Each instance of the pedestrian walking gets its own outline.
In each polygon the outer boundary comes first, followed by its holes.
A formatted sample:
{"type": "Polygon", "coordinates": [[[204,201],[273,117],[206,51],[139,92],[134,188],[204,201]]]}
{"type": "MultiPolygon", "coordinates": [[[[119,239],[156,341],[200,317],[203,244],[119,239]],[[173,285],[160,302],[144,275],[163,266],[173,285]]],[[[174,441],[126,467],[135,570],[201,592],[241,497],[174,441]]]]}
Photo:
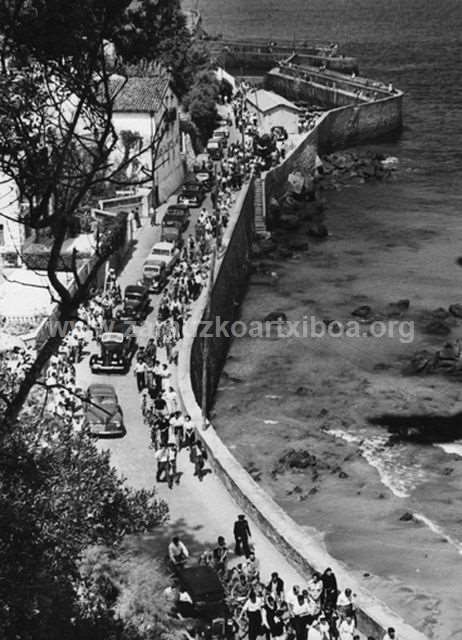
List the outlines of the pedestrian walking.
{"type": "Polygon", "coordinates": [[[237,556],[244,555],[248,558],[250,554],[250,549],[249,540],[251,536],[250,528],[247,520],[244,514],[240,514],[234,525],[235,552],[237,556]]]}

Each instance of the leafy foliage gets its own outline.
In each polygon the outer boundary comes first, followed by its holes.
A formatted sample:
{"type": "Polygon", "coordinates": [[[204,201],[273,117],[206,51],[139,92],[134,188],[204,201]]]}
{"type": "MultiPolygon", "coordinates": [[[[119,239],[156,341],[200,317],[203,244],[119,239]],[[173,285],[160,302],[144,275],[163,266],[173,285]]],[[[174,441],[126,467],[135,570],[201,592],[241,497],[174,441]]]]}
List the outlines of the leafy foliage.
{"type": "Polygon", "coordinates": [[[0,637],[5,638],[38,639],[73,638],[79,613],[78,591],[81,580],[78,565],[83,550],[89,545],[102,544],[114,548],[127,534],[151,531],[167,518],[167,505],[156,499],[154,491],[129,489],[111,466],[108,453],[99,453],[87,433],[78,433],[55,420],[35,420],[29,416],[2,440],[0,451],[0,565],[3,569],[0,584],[0,637]]]}
{"type": "Polygon", "coordinates": [[[137,638],[141,637],[146,640],[157,639],[174,640],[179,638],[178,623],[170,614],[170,605],[164,594],[165,587],[169,586],[169,582],[158,561],[143,550],[141,552],[133,540],[126,540],[123,546],[116,554],[106,547],[94,546],[87,549],[82,559],[80,570],[84,587],[80,594],[80,605],[90,619],[96,612],[111,605],[117,619],[123,622],[124,629],[137,638]]]}
{"type": "Polygon", "coordinates": [[[189,111],[190,118],[200,132],[203,144],[206,142],[215,128],[218,115],[216,104],[218,99],[220,86],[214,74],[210,72],[204,71],[197,75],[194,85],[184,99],[184,105],[189,111]]]}

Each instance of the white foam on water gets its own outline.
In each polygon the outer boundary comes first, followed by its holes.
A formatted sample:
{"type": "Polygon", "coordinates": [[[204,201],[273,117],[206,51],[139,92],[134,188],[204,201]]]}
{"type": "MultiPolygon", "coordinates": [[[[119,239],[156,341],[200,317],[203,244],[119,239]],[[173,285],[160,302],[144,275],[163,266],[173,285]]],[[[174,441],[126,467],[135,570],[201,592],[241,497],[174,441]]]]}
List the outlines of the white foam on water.
{"type": "Polygon", "coordinates": [[[442,449],[448,454],[454,454],[460,456],[458,457],[462,457],[462,441],[454,441],[456,442],[448,443],[439,443],[434,446],[436,446],[442,449]]]}
{"type": "Polygon", "coordinates": [[[356,443],[361,454],[370,465],[376,469],[382,482],[395,496],[403,499],[409,497],[418,484],[427,478],[420,465],[407,466],[400,459],[401,450],[398,444],[392,447],[387,446],[388,436],[364,436],[341,430],[330,430],[327,432],[350,443],[356,443]]]}
{"type": "Polygon", "coordinates": [[[264,424],[270,424],[272,425],[279,424],[279,422],[274,420],[263,420],[264,424]]]}
{"type": "Polygon", "coordinates": [[[433,532],[444,539],[450,544],[457,549],[458,553],[462,556],[462,543],[445,532],[443,528],[439,525],[424,515],[419,513],[413,513],[414,518],[419,521],[426,526],[433,532]]]}

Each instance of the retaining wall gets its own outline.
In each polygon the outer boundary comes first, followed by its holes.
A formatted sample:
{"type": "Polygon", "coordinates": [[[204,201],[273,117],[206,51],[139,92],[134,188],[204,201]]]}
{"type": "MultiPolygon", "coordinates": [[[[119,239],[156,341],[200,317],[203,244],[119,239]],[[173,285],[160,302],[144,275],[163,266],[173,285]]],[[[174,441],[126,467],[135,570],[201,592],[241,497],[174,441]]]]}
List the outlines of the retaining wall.
{"type": "Polygon", "coordinates": [[[358,101],[355,95],[344,90],[337,90],[333,87],[305,80],[276,68],[267,74],[265,81],[265,86],[289,99],[299,101],[313,101],[333,107],[318,126],[318,145],[321,153],[328,153],[345,147],[372,141],[395,134],[402,129],[402,109],[403,93],[397,92],[377,99],[373,101],[358,101]]]}
{"type": "MultiPolygon", "coordinates": [[[[226,248],[216,264],[216,277],[214,282],[210,317],[214,322],[216,317],[227,321],[235,320],[238,315],[240,305],[243,299],[247,285],[249,272],[249,259],[250,249],[254,235],[254,183],[252,179],[241,192],[235,206],[239,214],[231,216],[230,221],[223,238],[223,243],[226,248]]],[[[213,338],[207,338],[209,350],[207,396],[209,408],[214,396],[217,387],[231,339],[224,336],[218,336],[213,338]]],[[[200,399],[202,386],[202,368],[203,340],[197,336],[193,341],[191,357],[192,364],[191,371],[193,388],[200,399]]]]}

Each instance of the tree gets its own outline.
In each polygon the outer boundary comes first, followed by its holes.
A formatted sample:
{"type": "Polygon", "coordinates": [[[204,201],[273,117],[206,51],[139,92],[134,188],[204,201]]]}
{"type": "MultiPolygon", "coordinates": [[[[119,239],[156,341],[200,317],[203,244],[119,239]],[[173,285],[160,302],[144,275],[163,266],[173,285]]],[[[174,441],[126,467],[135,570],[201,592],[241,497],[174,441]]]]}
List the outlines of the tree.
{"type": "Polygon", "coordinates": [[[208,140],[216,125],[218,114],[216,106],[219,94],[219,84],[214,74],[210,72],[204,71],[197,75],[194,85],[184,99],[184,105],[189,111],[190,118],[200,131],[203,144],[208,140]]]}
{"type": "MultiPolygon", "coordinates": [[[[87,432],[77,433],[64,424],[47,416],[38,421],[31,416],[37,413],[37,402],[33,402],[27,415],[3,439],[0,451],[0,636],[6,640],[19,637],[23,640],[50,640],[75,637],[76,624],[80,621],[82,578],[79,570],[80,556],[88,546],[97,544],[115,548],[127,534],[150,532],[167,518],[167,505],[156,499],[154,491],[136,491],[129,489],[111,466],[108,452],[99,453],[87,432]]],[[[103,607],[102,614],[108,613],[103,607]]]]}
{"type": "MultiPolygon", "coordinates": [[[[70,6],[67,0],[38,0],[32,3],[27,0],[0,0],[0,48],[2,71],[0,78],[0,172],[16,185],[22,212],[21,221],[33,230],[46,232],[52,241],[47,267],[48,279],[59,300],[62,320],[72,319],[80,303],[86,299],[96,273],[116,248],[109,242],[99,244],[89,274],[82,280],[77,273],[76,255],[72,267],[76,292],[72,294],[57,276],[63,243],[75,227],[75,216],[89,203],[92,192],[105,184],[127,184],[125,171],[146,149],[138,149],[114,164],[115,151],[118,140],[112,118],[115,99],[124,86],[125,78],[114,79],[106,47],[126,26],[126,0],[83,0],[70,6]]],[[[14,418],[49,354],[49,349],[41,352],[35,366],[25,378],[7,412],[8,420],[14,418]]],[[[129,183],[133,185],[149,182],[150,176],[140,173],[129,183]]],[[[157,146],[162,133],[161,127],[152,145],[157,146]]],[[[124,36],[127,42],[137,34],[130,32],[124,36]]]]}
{"type": "Polygon", "coordinates": [[[82,580],[85,586],[80,595],[80,606],[89,618],[97,616],[99,611],[107,611],[108,607],[112,608],[115,618],[122,622],[124,630],[136,638],[147,640],[176,640],[184,636],[178,631],[185,624],[173,618],[170,611],[171,606],[164,594],[165,588],[170,585],[170,580],[162,569],[158,560],[139,547],[133,539],[127,539],[115,555],[110,548],[99,546],[89,547],[83,556],[79,569],[82,580]]]}

